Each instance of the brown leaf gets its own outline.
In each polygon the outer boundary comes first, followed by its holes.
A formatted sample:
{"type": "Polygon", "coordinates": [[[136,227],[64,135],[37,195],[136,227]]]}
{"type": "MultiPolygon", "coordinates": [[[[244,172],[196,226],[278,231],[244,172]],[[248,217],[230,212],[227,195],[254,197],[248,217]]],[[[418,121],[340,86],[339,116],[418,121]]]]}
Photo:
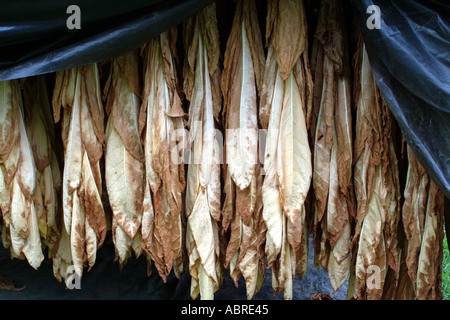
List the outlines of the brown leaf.
{"type": "Polygon", "coordinates": [[[86,100],[92,120],[93,128],[94,133],[100,144],[104,144],[105,137],[104,120],[104,111],[101,94],[100,81],[100,76],[97,64],[91,64],[85,67],[83,78],[84,81],[86,100]]]}
{"type": "Polygon", "coordinates": [[[85,216],[84,209],[82,205],[78,196],[77,192],[75,192],[73,198],[73,207],[72,212],[70,240],[71,246],[71,253],[74,265],[74,270],[80,279],[83,273],[83,269],[85,260],[85,216]]]}
{"type": "Polygon", "coordinates": [[[443,257],[443,247],[444,231],[443,227],[444,221],[444,195],[437,187],[434,182],[431,181],[429,189],[424,229],[420,254],[418,258],[417,277],[417,287],[416,298],[422,300],[434,299],[438,300],[442,299],[442,294],[441,290],[442,282],[441,268],[443,257]]]}
{"type": "Polygon", "coordinates": [[[281,92],[280,88],[284,83],[279,75],[276,59],[276,53],[273,46],[269,46],[264,70],[264,76],[262,84],[261,92],[261,96],[259,110],[259,120],[263,129],[268,129],[270,119],[272,104],[280,105],[282,103],[279,102],[281,94],[275,94],[281,92]]]}
{"type": "Polygon", "coordinates": [[[335,64],[337,74],[342,74],[344,67],[344,57],[345,53],[344,42],[343,17],[345,13],[343,12],[342,7],[338,1],[334,0],[326,0],[321,3],[320,12],[318,18],[317,28],[315,32],[314,37],[318,39],[322,45],[325,53],[335,64]]]}
{"type": "Polygon", "coordinates": [[[306,198],[311,183],[312,173],[311,154],[302,102],[298,92],[298,87],[292,72],[285,84],[285,90],[283,103],[283,107],[280,120],[280,130],[278,138],[277,163],[277,171],[280,188],[280,194],[284,212],[293,225],[299,216],[306,198]]]}
{"type": "Polygon", "coordinates": [[[418,265],[417,262],[421,247],[423,230],[426,212],[428,189],[430,184],[430,180],[424,169],[415,156],[412,150],[408,146],[408,163],[409,163],[404,194],[404,201],[402,209],[402,221],[408,242],[406,263],[408,267],[408,273],[413,283],[414,289],[416,286],[417,269],[418,265]]]}
{"type": "Polygon", "coordinates": [[[114,90],[115,90],[112,111],[114,122],[114,126],[120,135],[128,152],[139,161],[144,161],[144,155],[139,132],[138,119],[140,104],[140,97],[139,99],[140,89],[136,87],[139,85],[137,74],[138,70],[138,57],[136,52],[131,52],[114,60],[114,66],[113,70],[115,79],[115,83],[114,90]]]}
{"type": "Polygon", "coordinates": [[[357,104],[356,125],[356,134],[353,152],[354,166],[354,182],[355,194],[357,201],[357,223],[355,232],[355,236],[352,241],[353,245],[358,238],[361,228],[361,224],[368,209],[368,205],[375,186],[375,167],[381,164],[382,150],[381,108],[377,100],[376,85],[370,64],[367,57],[367,53],[363,47],[363,55],[360,78],[361,80],[361,90],[357,104]]]}
{"type": "Polygon", "coordinates": [[[225,53],[224,70],[222,76],[222,90],[227,111],[226,118],[226,128],[227,130],[225,138],[227,146],[226,151],[227,165],[228,163],[230,173],[237,187],[242,190],[249,186],[251,182],[257,160],[257,141],[258,137],[257,112],[257,93],[255,73],[255,58],[252,54],[251,44],[245,24],[252,23],[247,16],[247,11],[252,9],[244,4],[248,3],[241,1],[236,10],[234,22],[238,25],[233,25],[227,44],[225,53]]]}
{"type": "Polygon", "coordinates": [[[94,171],[98,171],[97,175],[101,174],[100,173],[99,165],[91,166],[86,150],[83,155],[82,172],[82,178],[81,187],[79,193],[81,204],[84,207],[86,218],[89,223],[90,229],[91,227],[97,236],[96,244],[99,248],[102,245],[105,238],[107,229],[106,220],[101,197],[101,186],[96,185],[94,171]]]}
{"type": "Polygon", "coordinates": [[[222,226],[225,230],[229,230],[228,229],[232,220],[234,216],[235,208],[235,195],[236,189],[233,181],[229,172],[225,166],[224,187],[225,198],[221,213],[222,219],[222,226]]]}
{"type": "Polygon", "coordinates": [[[326,209],[330,179],[330,171],[331,149],[333,144],[334,112],[335,87],[334,76],[334,70],[332,62],[328,58],[324,57],[323,86],[324,89],[321,101],[317,122],[315,138],[314,157],[314,169],[313,184],[317,210],[318,221],[321,221],[326,209]]]}
{"type": "Polygon", "coordinates": [[[142,210],[144,179],[144,165],[130,154],[125,147],[120,135],[113,126],[113,119],[110,117],[107,129],[107,143],[105,153],[105,180],[109,198],[110,205],[114,216],[120,226],[132,240],[140,228],[142,214],[142,210]]]}
{"type": "Polygon", "coordinates": [[[274,0],[275,4],[271,4],[271,9],[276,11],[276,13],[272,13],[273,17],[277,17],[272,19],[277,21],[268,25],[270,31],[266,30],[266,39],[270,36],[270,42],[274,47],[277,54],[277,61],[281,77],[285,80],[287,79],[295,64],[302,54],[306,49],[307,32],[306,19],[303,2],[301,2],[290,0],[274,0]]]}

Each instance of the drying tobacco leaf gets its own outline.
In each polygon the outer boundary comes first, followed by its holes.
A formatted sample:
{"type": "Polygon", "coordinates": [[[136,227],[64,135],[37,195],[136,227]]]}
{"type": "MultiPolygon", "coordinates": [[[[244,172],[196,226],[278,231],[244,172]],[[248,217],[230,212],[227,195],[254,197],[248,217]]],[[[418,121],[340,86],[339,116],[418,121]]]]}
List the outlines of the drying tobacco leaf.
{"type": "Polygon", "coordinates": [[[314,139],[314,171],[313,178],[314,200],[314,231],[316,255],[316,259],[328,271],[333,290],[337,291],[347,279],[350,271],[351,217],[355,215],[354,211],[355,201],[353,192],[352,173],[353,152],[350,83],[350,67],[347,55],[347,50],[343,13],[338,2],[333,0],[329,0],[321,2],[317,28],[314,35],[313,54],[315,83],[314,88],[314,106],[311,117],[313,121],[311,126],[315,131],[310,131],[314,139]]]}
{"type": "MultiPolygon", "coordinates": [[[[267,122],[267,130],[264,160],[264,168],[265,174],[262,191],[263,195],[263,217],[267,227],[267,237],[271,240],[267,242],[266,249],[266,255],[268,259],[268,266],[271,266],[280,252],[282,244],[282,218],[283,214],[279,194],[279,187],[276,172],[276,159],[281,114],[284,92],[284,82],[281,78],[276,68],[276,61],[273,47],[271,46],[268,54],[265,72],[269,74],[276,73],[275,82],[273,90],[266,91],[273,97],[266,102],[270,113],[267,122]]],[[[265,115],[260,112],[260,120],[262,125],[264,121],[262,119],[265,115]]],[[[263,98],[260,103],[264,106],[263,98]]],[[[265,91],[263,84],[263,96],[265,91]]]]}
{"type": "MultiPolygon", "coordinates": [[[[355,283],[356,292],[359,299],[381,299],[387,275],[391,270],[395,273],[399,273],[398,262],[399,258],[398,251],[397,227],[400,216],[400,204],[398,163],[395,149],[393,145],[393,135],[394,123],[392,115],[389,110],[377,87],[364,44],[360,39],[356,59],[357,78],[360,82],[358,86],[359,90],[356,94],[357,112],[354,157],[355,165],[354,176],[355,192],[358,203],[357,209],[355,234],[352,241],[353,246],[357,242],[357,247],[355,271],[356,276],[355,283]]],[[[349,292],[354,288],[349,287],[349,292]]]]}
{"type": "Polygon", "coordinates": [[[430,180],[425,170],[420,164],[410,147],[408,147],[408,168],[405,188],[404,191],[404,201],[402,209],[402,220],[406,237],[407,237],[408,246],[406,254],[406,263],[408,267],[408,273],[413,283],[414,288],[416,288],[417,274],[417,263],[422,241],[422,237],[427,204],[428,188],[430,180]]]}
{"type": "Polygon", "coordinates": [[[160,275],[165,281],[174,266],[175,275],[181,276],[182,268],[182,241],[183,237],[182,222],[182,195],[184,191],[184,172],[183,153],[185,138],[183,117],[184,113],[181,107],[181,101],[177,91],[175,64],[175,48],[170,45],[175,43],[176,37],[176,29],[172,29],[159,35],[148,44],[146,50],[146,68],[144,90],[145,95],[141,109],[140,122],[145,124],[140,129],[143,134],[146,176],[143,209],[143,230],[142,247],[152,258],[160,275]],[[179,137],[182,141],[178,142],[179,137]]]}
{"type": "Polygon", "coordinates": [[[108,193],[109,201],[113,216],[112,227],[113,240],[116,248],[116,256],[122,268],[133,252],[137,257],[143,252],[140,245],[141,235],[141,225],[143,210],[145,169],[144,164],[144,149],[141,143],[138,121],[141,106],[138,70],[138,51],[133,51],[114,59],[112,62],[110,86],[106,88],[108,121],[106,130],[105,169],[105,180],[108,193]]]}
{"type": "Polygon", "coordinates": [[[417,276],[416,298],[420,300],[442,300],[442,295],[441,289],[442,285],[442,273],[443,247],[444,231],[443,227],[444,221],[444,198],[443,194],[432,180],[429,187],[426,214],[424,224],[424,229],[422,237],[422,245],[418,259],[417,276]]]}
{"type": "Polygon", "coordinates": [[[17,98],[18,98],[12,85],[14,83],[10,81],[2,81],[0,83],[1,89],[2,103],[2,107],[0,110],[0,129],[1,133],[0,148],[0,163],[4,163],[8,159],[11,152],[19,136],[19,108],[15,107],[14,104],[18,103],[17,98]]]}
{"type": "MultiPolygon", "coordinates": [[[[102,181],[100,169],[100,160],[103,156],[104,138],[104,113],[101,98],[99,72],[97,64],[60,71],[56,74],[52,101],[54,121],[60,121],[60,109],[63,109],[61,132],[64,150],[64,166],[62,180],[62,190],[63,226],[68,236],[73,264],[76,273],[81,279],[84,267],[88,264],[89,270],[95,264],[96,252],[102,245],[106,236],[107,227],[105,214],[102,201],[102,181]]],[[[61,277],[61,271],[66,267],[54,265],[55,277],[61,277]]],[[[53,263],[63,263],[62,259],[56,259],[53,263]]]]}
{"type": "Polygon", "coordinates": [[[303,102],[300,97],[299,92],[298,85],[294,78],[293,71],[285,83],[285,88],[282,113],[280,119],[280,125],[277,150],[277,171],[280,188],[280,195],[282,202],[284,212],[292,224],[294,224],[300,216],[310,185],[312,172],[311,165],[311,154],[308,140],[303,102]]]}
{"type": "Polygon", "coordinates": [[[308,247],[307,243],[308,231],[306,220],[305,203],[310,186],[312,173],[308,131],[308,120],[312,105],[312,80],[307,52],[306,19],[302,2],[288,1],[269,1],[266,23],[266,44],[268,48],[268,54],[266,59],[260,104],[259,119],[263,128],[268,129],[264,154],[264,168],[265,176],[262,188],[262,200],[264,205],[262,215],[267,228],[265,250],[268,266],[272,267],[274,293],[283,292],[285,299],[292,299],[292,282],[296,272],[300,279],[306,273],[308,247]]]}
{"type": "Polygon", "coordinates": [[[264,56],[258,24],[255,1],[239,1],[237,4],[231,32],[228,39],[224,60],[224,67],[222,77],[222,90],[224,98],[224,108],[226,136],[225,135],[227,171],[229,170],[232,178],[237,187],[242,190],[248,187],[252,180],[258,158],[257,150],[258,138],[257,106],[264,60],[264,56]]]}
{"type": "Polygon", "coordinates": [[[376,168],[375,187],[370,199],[368,206],[368,210],[364,218],[358,245],[358,250],[356,262],[356,292],[359,297],[370,300],[376,300],[381,298],[386,272],[386,251],[384,239],[384,226],[386,213],[381,203],[381,199],[383,190],[383,179],[380,166],[376,168]],[[368,274],[372,274],[373,271],[374,280],[368,279],[368,274]]]}
{"type": "Polygon", "coordinates": [[[39,267],[44,258],[38,223],[39,217],[35,206],[40,204],[35,201],[35,192],[38,188],[36,180],[36,169],[31,145],[26,131],[24,110],[19,80],[7,80],[0,82],[0,93],[2,125],[1,129],[3,133],[1,149],[2,158],[0,162],[2,173],[2,180],[0,193],[3,201],[1,207],[3,219],[2,237],[6,248],[10,249],[12,258],[27,259],[28,263],[35,269],[39,267]]]}
{"type": "Polygon", "coordinates": [[[220,150],[216,137],[215,124],[220,108],[220,97],[217,90],[217,80],[219,49],[220,49],[217,25],[215,4],[213,3],[188,20],[183,26],[184,41],[186,56],[183,71],[185,81],[183,85],[189,104],[189,110],[187,148],[189,162],[186,183],[185,211],[187,219],[185,242],[189,263],[189,272],[191,276],[191,298],[196,299],[200,293],[200,299],[212,300],[216,291],[222,281],[222,268],[220,262],[219,227],[220,213],[218,209],[221,203],[220,172],[220,150]]]}
{"type": "Polygon", "coordinates": [[[51,257],[53,249],[57,242],[60,235],[59,227],[60,217],[58,214],[60,208],[59,201],[59,195],[61,187],[60,171],[55,152],[55,132],[50,103],[47,93],[47,88],[43,75],[38,77],[22,79],[22,83],[24,100],[24,111],[26,115],[26,120],[28,137],[33,151],[34,160],[36,167],[36,183],[37,187],[35,195],[36,210],[39,223],[39,227],[42,243],[49,248],[49,256],[51,257]]]}
{"type": "Polygon", "coordinates": [[[225,176],[225,202],[222,210],[223,220],[223,225],[226,231],[230,227],[230,237],[226,248],[224,265],[228,270],[237,287],[238,280],[241,276],[245,278],[247,298],[251,299],[260,289],[264,277],[263,266],[265,262],[265,255],[264,248],[266,228],[262,218],[262,185],[261,166],[258,162],[258,105],[261,92],[263,70],[264,66],[264,54],[259,26],[257,9],[255,1],[238,1],[236,5],[233,23],[227,42],[224,59],[224,68],[222,76],[222,90],[224,98],[224,106],[223,113],[224,117],[225,139],[224,153],[226,161],[224,166],[225,176]]]}
{"type": "Polygon", "coordinates": [[[275,52],[277,52],[277,64],[280,72],[280,76],[286,81],[297,61],[307,48],[307,39],[303,31],[307,30],[306,17],[302,1],[277,0],[268,2],[268,15],[266,21],[267,25],[266,30],[266,41],[273,45],[275,52]]]}
{"type": "Polygon", "coordinates": [[[68,280],[74,270],[70,270],[73,266],[72,254],[71,253],[70,237],[63,226],[61,229],[61,234],[58,240],[58,243],[54,255],[52,259],[53,263],[53,273],[56,279],[60,282],[68,280]]]}
{"type": "Polygon", "coordinates": [[[442,299],[441,285],[442,279],[441,272],[441,268],[443,256],[443,240],[444,236],[443,223],[444,197],[442,193],[428,175],[414,154],[411,148],[408,145],[408,167],[407,178],[404,193],[405,199],[402,210],[402,217],[404,229],[407,241],[407,250],[405,253],[405,263],[411,283],[410,291],[416,299],[442,299]]]}

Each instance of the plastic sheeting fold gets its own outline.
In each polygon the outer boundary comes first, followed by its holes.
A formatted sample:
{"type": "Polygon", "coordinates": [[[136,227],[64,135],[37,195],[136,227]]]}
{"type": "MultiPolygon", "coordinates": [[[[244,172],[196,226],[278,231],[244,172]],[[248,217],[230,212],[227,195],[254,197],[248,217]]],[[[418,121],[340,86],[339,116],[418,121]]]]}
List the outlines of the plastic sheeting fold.
{"type": "Polygon", "coordinates": [[[167,29],[184,21],[213,1],[211,0],[136,0],[127,2],[115,0],[100,0],[92,1],[86,0],[38,1],[16,0],[3,4],[0,13],[0,80],[19,78],[42,74],[103,61],[119,56],[144,44],[154,37],[167,29]],[[67,8],[72,5],[77,5],[79,9],[80,25],[82,29],[69,29],[66,23],[71,17],[71,11],[67,12],[67,8]]]}

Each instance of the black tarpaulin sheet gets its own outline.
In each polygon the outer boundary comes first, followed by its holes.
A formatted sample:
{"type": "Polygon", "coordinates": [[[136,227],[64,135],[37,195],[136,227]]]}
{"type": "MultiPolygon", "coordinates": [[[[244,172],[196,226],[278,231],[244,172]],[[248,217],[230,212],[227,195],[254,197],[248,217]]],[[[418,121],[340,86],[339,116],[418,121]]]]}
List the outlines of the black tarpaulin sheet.
{"type": "Polygon", "coordinates": [[[447,197],[450,197],[450,5],[448,1],[408,0],[397,1],[389,0],[350,0],[352,5],[359,28],[363,35],[367,51],[378,86],[398,123],[406,141],[430,176],[447,197]],[[368,17],[367,8],[372,5],[379,6],[381,21],[380,29],[368,29],[367,24],[368,17]]]}
{"type": "Polygon", "coordinates": [[[136,0],[130,1],[108,0],[98,0],[94,1],[86,0],[60,0],[56,1],[46,0],[15,0],[1,3],[0,16],[0,80],[19,78],[47,73],[107,60],[121,55],[146,43],[155,36],[169,28],[182,22],[213,1],[211,0],[136,0]],[[80,25],[81,29],[69,29],[66,21],[72,22],[73,11],[67,12],[67,8],[72,5],[76,5],[79,9],[80,25]]]}

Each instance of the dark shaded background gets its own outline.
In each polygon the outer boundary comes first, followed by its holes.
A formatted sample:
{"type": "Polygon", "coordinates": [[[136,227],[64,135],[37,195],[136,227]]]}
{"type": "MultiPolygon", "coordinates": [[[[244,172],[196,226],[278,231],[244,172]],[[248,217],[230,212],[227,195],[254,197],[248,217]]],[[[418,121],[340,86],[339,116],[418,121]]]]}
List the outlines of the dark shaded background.
{"type": "MultiPolygon", "coordinates": [[[[147,262],[144,255],[137,259],[133,256],[126,264],[121,272],[118,263],[114,261],[114,246],[109,236],[103,246],[98,250],[96,263],[90,271],[83,274],[80,289],[67,289],[64,283],[59,283],[53,274],[52,261],[46,258],[42,263],[38,270],[33,269],[26,260],[10,259],[10,252],[0,244],[0,276],[11,280],[16,288],[26,287],[22,290],[17,292],[5,290],[0,290],[0,300],[145,300],[192,300],[190,296],[190,275],[186,269],[179,281],[172,272],[166,283],[163,282],[154,267],[151,277],[147,277],[147,262]]],[[[334,295],[330,284],[327,272],[323,268],[317,269],[313,264],[314,259],[312,245],[310,241],[309,262],[307,272],[301,281],[295,276],[293,291],[293,300],[309,300],[314,293],[326,293],[339,300],[345,300],[347,292],[347,282],[334,295]]],[[[223,284],[215,294],[214,300],[247,300],[244,280],[241,278],[237,287],[226,272],[223,284]]],[[[252,300],[284,300],[283,294],[273,295],[270,269],[266,269],[265,279],[261,290],[254,296],[252,300]]]]}

